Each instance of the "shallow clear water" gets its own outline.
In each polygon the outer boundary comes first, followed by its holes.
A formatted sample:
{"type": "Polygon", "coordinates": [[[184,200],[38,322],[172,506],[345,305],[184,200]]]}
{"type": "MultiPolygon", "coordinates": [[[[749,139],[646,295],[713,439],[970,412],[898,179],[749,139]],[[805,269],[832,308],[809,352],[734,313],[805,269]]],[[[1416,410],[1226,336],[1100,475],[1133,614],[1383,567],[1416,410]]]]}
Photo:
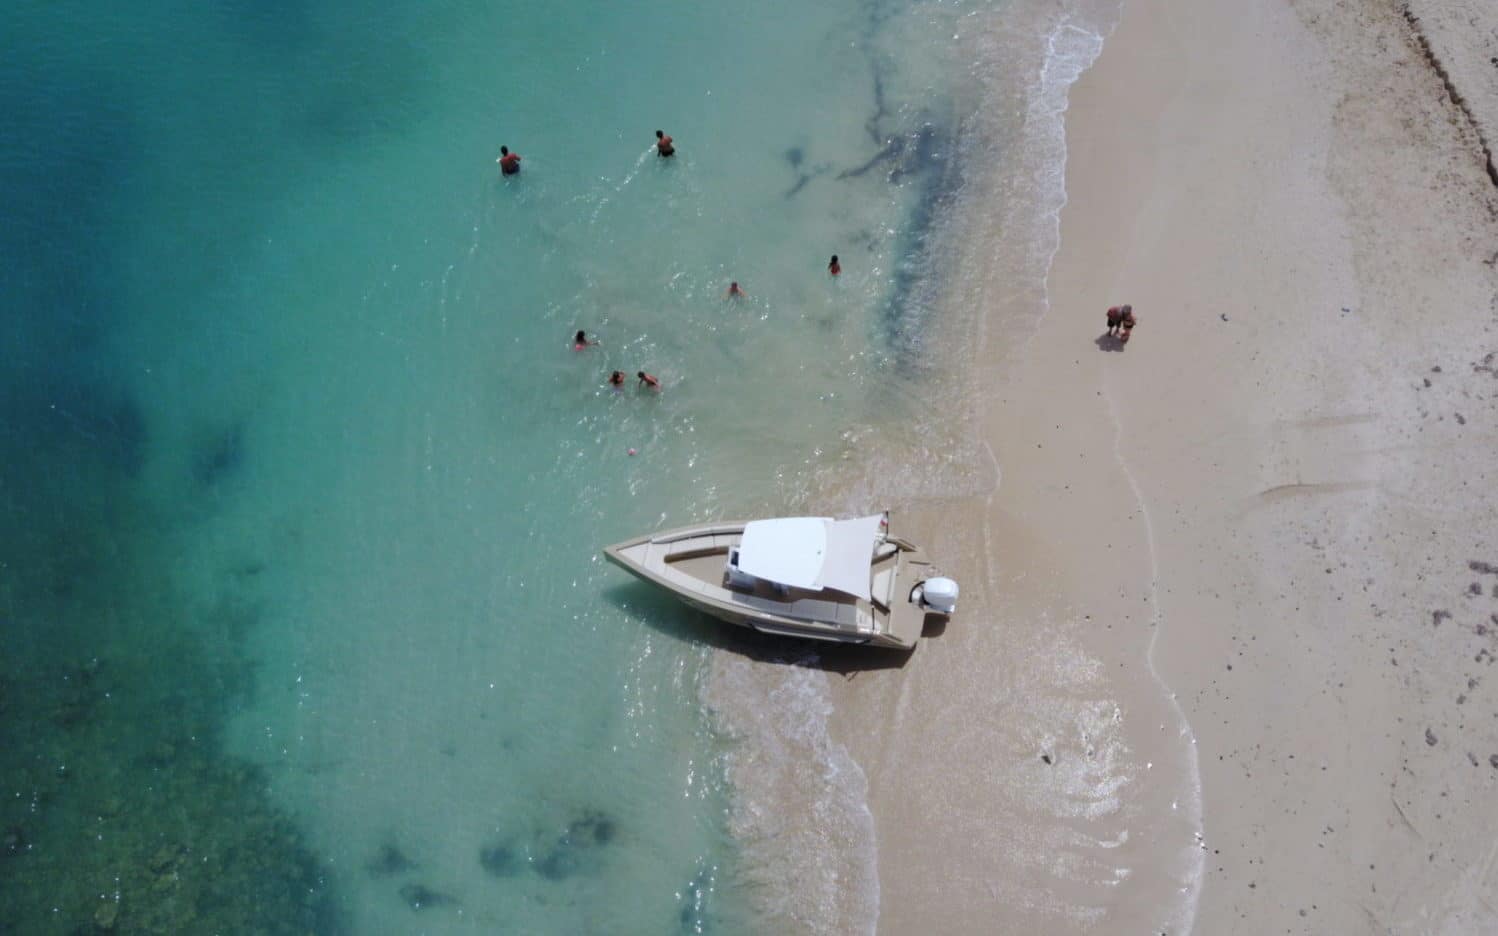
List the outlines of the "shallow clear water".
{"type": "Polygon", "coordinates": [[[217,4],[16,4],[0,15],[4,286],[4,634],[5,916],[27,930],[65,932],[101,914],[125,927],[401,932],[745,930],[757,919],[728,819],[727,741],[701,706],[705,650],[688,615],[599,562],[599,546],[645,529],[793,503],[859,438],[914,419],[933,396],[930,241],[957,187],[961,73],[944,39],[971,7],[913,3],[570,5],[459,2],[385,5],[221,2],[217,4]],[[658,374],[663,392],[605,386],[611,369],[658,374]],[[522,174],[502,180],[493,161],[504,143],[524,156],[522,174]],[[661,161],[650,150],[657,127],[676,137],[678,156],[661,161]],[[574,352],[568,336],[582,327],[600,343],[574,352]]]}

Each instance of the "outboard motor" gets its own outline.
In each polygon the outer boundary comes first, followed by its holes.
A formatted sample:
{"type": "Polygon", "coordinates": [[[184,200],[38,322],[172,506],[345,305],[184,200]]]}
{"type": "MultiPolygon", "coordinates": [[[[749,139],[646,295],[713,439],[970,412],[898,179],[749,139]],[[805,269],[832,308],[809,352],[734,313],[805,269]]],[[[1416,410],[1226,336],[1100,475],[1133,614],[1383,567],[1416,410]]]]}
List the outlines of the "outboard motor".
{"type": "Polygon", "coordinates": [[[941,614],[949,615],[955,612],[959,591],[958,585],[954,580],[944,577],[934,577],[917,584],[913,598],[920,606],[941,614]]]}

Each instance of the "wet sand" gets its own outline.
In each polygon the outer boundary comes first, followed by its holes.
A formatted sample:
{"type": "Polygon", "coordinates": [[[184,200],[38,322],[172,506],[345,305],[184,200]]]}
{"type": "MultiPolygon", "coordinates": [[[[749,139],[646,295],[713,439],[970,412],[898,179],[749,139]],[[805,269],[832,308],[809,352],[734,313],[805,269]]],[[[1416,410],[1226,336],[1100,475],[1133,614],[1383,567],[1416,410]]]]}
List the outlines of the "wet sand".
{"type": "Polygon", "coordinates": [[[1444,14],[1476,25],[1420,38],[1419,16],[1388,3],[1132,0],[1094,68],[1073,88],[1067,120],[1067,203],[1044,301],[993,285],[975,380],[985,388],[974,428],[996,457],[982,495],[914,505],[907,526],[964,584],[961,613],[901,668],[833,676],[833,729],[866,773],[878,849],[879,927],[884,932],[1498,932],[1498,536],[1498,195],[1481,129],[1498,98],[1477,66],[1498,14],[1474,4],[1443,4],[1444,14]],[[1104,336],[1104,308],[1131,301],[1141,323],[1125,351],[1104,336]]]}

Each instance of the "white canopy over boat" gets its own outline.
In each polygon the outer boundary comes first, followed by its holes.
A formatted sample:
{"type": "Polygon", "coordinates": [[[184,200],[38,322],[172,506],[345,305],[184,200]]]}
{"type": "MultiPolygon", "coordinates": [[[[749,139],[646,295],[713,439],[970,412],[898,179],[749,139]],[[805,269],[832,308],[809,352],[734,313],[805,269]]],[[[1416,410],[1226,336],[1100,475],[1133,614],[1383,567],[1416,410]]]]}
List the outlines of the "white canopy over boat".
{"type": "Polygon", "coordinates": [[[840,521],[814,517],[782,518],[752,521],[745,525],[738,557],[738,568],[757,578],[787,586],[811,590],[832,589],[869,601],[871,592],[870,564],[885,517],[879,514],[840,521]]]}

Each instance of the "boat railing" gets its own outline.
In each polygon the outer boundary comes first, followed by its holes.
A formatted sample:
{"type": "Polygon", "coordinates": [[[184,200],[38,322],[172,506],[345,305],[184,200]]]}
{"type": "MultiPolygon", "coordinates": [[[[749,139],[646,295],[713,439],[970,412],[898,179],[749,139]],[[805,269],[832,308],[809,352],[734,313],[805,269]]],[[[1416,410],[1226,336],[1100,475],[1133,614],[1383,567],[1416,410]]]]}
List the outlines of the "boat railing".
{"type": "Polygon", "coordinates": [[[743,524],[726,523],[722,524],[690,528],[686,530],[676,531],[668,535],[652,536],[651,541],[660,544],[667,544],[689,539],[713,536],[740,535],[743,531],[743,524]]]}

